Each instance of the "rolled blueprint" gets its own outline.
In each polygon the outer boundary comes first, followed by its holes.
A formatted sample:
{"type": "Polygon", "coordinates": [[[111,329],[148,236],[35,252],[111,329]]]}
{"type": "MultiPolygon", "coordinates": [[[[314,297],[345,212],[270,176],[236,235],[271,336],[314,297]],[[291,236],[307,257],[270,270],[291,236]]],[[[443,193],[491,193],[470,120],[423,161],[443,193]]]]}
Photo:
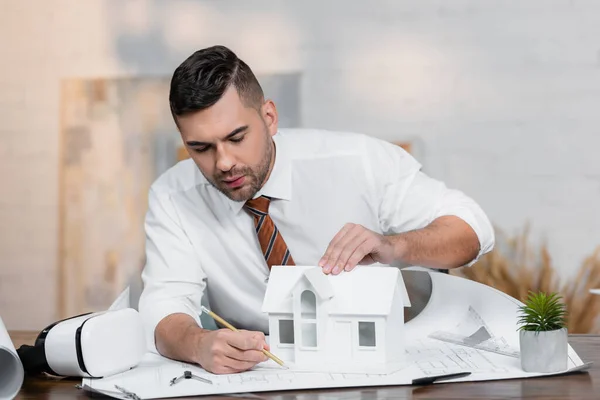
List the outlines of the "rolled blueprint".
{"type": "Polygon", "coordinates": [[[21,387],[24,379],[24,369],[6,329],[1,317],[0,318],[0,400],[11,399],[15,398],[21,387]]]}

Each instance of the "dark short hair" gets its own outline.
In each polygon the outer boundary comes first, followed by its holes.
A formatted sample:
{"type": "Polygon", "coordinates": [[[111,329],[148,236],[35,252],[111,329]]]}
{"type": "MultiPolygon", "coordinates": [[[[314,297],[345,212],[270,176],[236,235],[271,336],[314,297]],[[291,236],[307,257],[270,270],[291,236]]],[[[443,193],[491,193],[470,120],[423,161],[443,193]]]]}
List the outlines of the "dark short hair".
{"type": "Polygon", "coordinates": [[[169,99],[171,111],[174,116],[179,116],[205,109],[214,105],[231,85],[235,87],[241,100],[244,104],[258,109],[262,104],[264,97],[262,89],[252,70],[235,53],[225,46],[218,45],[199,50],[195,52],[176,68],[171,80],[169,99]]]}

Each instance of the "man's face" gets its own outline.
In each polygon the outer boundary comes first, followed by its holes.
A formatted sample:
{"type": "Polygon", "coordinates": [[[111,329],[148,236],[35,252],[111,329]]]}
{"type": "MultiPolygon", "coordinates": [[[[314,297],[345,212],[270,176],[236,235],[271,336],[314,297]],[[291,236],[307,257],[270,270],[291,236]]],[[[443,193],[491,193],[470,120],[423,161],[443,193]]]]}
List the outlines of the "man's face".
{"type": "Polygon", "coordinates": [[[210,108],[177,118],[178,127],[191,157],[207,180],[215,187],[231,199],[237,201],[245,201],[253,197],[262,186],[268,177],[274,161],[274,144],[271,137],[277,132],[277,114],[274,104],[268,100],[259,110],[244,105],[239,97],[236,89],[231,85],[217,103],[210,108]]]}

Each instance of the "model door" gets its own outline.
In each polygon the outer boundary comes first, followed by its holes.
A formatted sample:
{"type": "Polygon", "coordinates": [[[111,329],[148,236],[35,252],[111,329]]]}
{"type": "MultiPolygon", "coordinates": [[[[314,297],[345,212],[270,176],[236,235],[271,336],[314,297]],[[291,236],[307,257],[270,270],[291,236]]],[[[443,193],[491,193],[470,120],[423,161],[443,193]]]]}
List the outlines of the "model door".
{"type": "Polygon", "coordinates": [[[351,360],[353,355],[352,332],[352,321],[335,321],[333,325],[333,335],[331,336],[332,350],[333,350],[330,354],[330,358],[334,358],[342,362],[351,360]]]}

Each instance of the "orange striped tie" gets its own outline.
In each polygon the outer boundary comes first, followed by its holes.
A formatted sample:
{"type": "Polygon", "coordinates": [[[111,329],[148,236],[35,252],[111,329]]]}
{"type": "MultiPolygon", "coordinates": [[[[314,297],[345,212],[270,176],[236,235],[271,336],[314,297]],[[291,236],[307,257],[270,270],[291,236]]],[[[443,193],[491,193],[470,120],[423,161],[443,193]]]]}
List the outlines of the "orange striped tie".
{"type": "Polygon", "coordinates": [[[274,265],[295,265],[289,250],[283,238],[268,213],[269,204],[271,199],[265,196],[262,196],[255,199],[248,200],[244,206],[254,217],[256,231],[262,251],[269,269],[274,265]]]}

